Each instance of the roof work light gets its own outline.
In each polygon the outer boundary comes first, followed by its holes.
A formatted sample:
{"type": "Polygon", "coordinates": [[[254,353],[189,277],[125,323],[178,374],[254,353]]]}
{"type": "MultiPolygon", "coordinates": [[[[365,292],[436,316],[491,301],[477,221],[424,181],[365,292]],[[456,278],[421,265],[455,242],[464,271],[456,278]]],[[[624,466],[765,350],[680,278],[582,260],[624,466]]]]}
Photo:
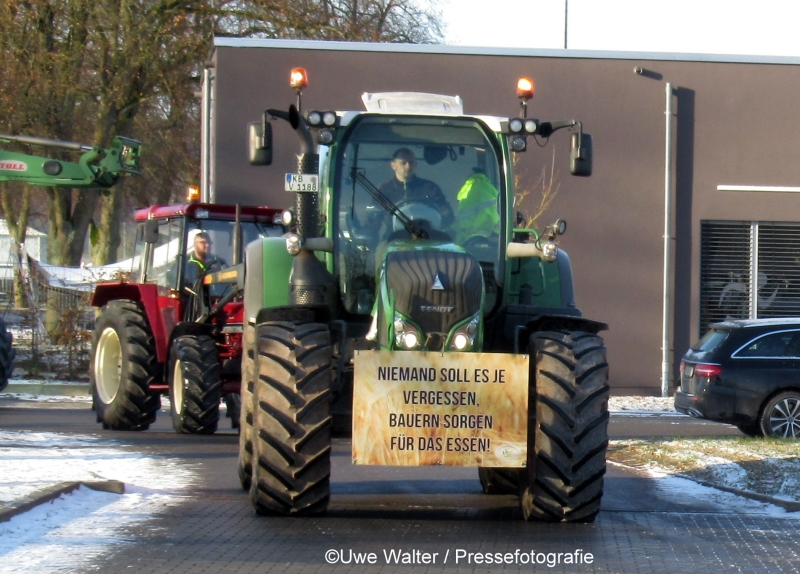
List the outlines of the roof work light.
{"type": "Polygon", "coordinates": [[[527,101],[533,98],[534,94],[534,83],[532,79],[527,77],[523,77],[518,79],[517,88],[517,95],[522,101],[527,101]]]}
{"type": "Polygon", "coordinates": [[[290,75],[290,88],[297,90],[303,90],[308,84],[308,78],[306,70],[303,68],[292,68],[290,75]]]}

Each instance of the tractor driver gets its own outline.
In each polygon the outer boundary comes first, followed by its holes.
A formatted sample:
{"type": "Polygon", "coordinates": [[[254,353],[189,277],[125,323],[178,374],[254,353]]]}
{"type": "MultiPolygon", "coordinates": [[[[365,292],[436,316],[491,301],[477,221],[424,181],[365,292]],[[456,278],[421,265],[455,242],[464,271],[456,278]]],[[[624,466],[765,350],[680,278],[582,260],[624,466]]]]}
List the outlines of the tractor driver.
{"type": "Polygon", "coordinates": [[[410,201],[423,203],[438,210],[442,220],[442,228],[449,226],[454,220],[453,212],[440,187],[433,182],[419,177],[415,174],[417,163],[414,153],[408,148],[403,147],[396,150],[392,157],[390,165],[394,172],[395,176],[380,186],[379,190],[391,201],[397,206],[410,201]]]}
{"type": "Polygon", "coordinates": [[[194,236],[193,245],[193,250],[188,260],[186,270],[184,276],[186,285],[192,288],[198,279],[204,273],[208,271],[217,271],[228,265],[222,259],[218,258],[211,254],[211,248],[212,242],[208,233],[201,231],[194,236]]]}

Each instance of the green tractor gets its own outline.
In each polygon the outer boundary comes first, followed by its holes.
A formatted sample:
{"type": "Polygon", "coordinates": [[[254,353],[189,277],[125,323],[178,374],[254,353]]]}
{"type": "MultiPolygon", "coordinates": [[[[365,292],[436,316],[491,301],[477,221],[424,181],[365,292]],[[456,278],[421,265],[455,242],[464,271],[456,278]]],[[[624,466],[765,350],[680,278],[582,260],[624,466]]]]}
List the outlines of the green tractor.
{"type": "MultiPolygon", "coordinates": [[[[139,174],[139,156],[141,144],[137,141],[119,136],[114,138],[109,148],[29,136],[0,134],[0,145],[19,144],[77,152],[82,152],[77,162],[61,160],[8,150],[0,149],[0,181],[18,181],[34,185],[54,187],[93,189],[111,188],[121,176],[139,174]]],[[[0,318],[0,392],[6,387],[13,372],[16,352],[12,345],[12,335],[8,333],[4,321],[0,318]]]]}
{"type": "Polygon", "coordinates": [[[526,116],[533,83],[519,85],[520,117],[465,115],[460,97],[413,93],[363,94],[366,111],[299,111],[299,92],[306,83],[303,69],[294,70],[292,87],[298,90],[298,108],[265,111],[263,121],[249,125],[250,164],[269,165],[272,154],[272,117],[287,121],[301,140],[296,173],[286,174],[285,189],[295,194],[295,208],[283,213],[290,232],[281,238],[265,238],[247,245],[243,274],[245,321],[239,475],[258,514],[307,515],[325,512],[330,498],[331,436],[339,420],[352,420],[353,463],[379,465],[455,465],[476,467],[485,493],[518,493],[525,520],[591,522],[599,512],[606,464],[609,385],[605,345],[598,333],[608,326],[583,317],[574,300],[571,266],[566,252],[556,245],[567,224],[560,220],[540,232],[524,227],[524,219],[516,212],[512,154],[525,151],[529,138],[546,141],[555,130],[571,127],[570,173],[581,177],[591,174],[591,138],[576,120],[542,121],[526,116]]]}

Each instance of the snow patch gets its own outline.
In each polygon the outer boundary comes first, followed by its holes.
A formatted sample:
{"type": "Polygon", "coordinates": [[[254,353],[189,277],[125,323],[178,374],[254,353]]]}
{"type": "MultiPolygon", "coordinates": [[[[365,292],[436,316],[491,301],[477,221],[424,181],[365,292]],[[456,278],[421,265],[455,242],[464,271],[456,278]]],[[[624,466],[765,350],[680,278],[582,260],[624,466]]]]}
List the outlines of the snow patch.
{"type": "Polygon", "coordinates": [[[0,431],[0,506],[8,506],[15,500],[61,482],[116,480],[126,483],[126,494],[120,495],[94,491],[84,487],[28,511],[0,524],[0,573],[11,572],[31,573],[84,571],[97,564],[100,557],[114,551],[114,546],[126,543],[124,534],[130,526],[141,523],[175,505],[188,494],[187,490],[200,482],[199,472],[192,466],[172,457],[140,454],[117,442],[84,435],[69,435],[54,433],[0,431]]]}

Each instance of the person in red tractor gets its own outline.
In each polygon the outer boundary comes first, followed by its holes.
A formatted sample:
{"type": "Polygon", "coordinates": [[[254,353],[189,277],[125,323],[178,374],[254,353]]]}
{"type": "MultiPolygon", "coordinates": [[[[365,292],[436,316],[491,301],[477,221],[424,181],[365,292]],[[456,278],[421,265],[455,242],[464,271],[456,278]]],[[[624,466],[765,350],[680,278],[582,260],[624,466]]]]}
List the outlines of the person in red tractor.
{"type": "Polygon", "coordinates": [[[195,234],[193,244],[193,250],[188,259],[184,277],[184,283],[192,289],[197,280],[205,272],[217,271],[227,266],[223,260],[211,254],[211,248],[212,242],[208,233],[202,231],[195,234]]]}

